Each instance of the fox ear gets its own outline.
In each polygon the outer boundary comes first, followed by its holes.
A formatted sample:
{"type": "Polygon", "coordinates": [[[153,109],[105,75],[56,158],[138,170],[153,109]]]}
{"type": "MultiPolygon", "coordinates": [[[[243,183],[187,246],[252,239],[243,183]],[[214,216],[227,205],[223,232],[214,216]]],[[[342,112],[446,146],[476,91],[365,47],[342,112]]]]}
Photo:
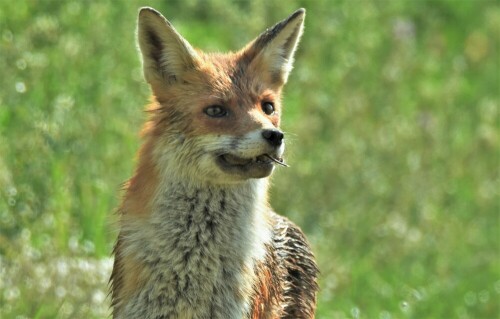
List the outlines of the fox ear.
{"type": "Polygon", "coordinates": [[[293,59],[298,43],[303,32],[303,28],[305,15],[305,9],[302,8],[296,11],[286,19],[278,23],[264,32],[252,42],[244,49],[245,53],[249,55],[251,60],[250,67],[256,68],[259,73],[266,72],[270,74],[270,79],[274,84],[281,85],[285,84],[289,74],[293,66],[293,59]]]}
{"type": "Polygon", "coordinates": [[[185,70],[193,67],[195,63],[197,54],[191,46],[175,29],[168,20],[163,17],[158,11],[148,7],[140,8],[138,20],[138,26],[137,35],[139,47],[142,54],[143,70],[146,81],[153,86],[164,84],[172,83],[180,79],[185,70]]]}

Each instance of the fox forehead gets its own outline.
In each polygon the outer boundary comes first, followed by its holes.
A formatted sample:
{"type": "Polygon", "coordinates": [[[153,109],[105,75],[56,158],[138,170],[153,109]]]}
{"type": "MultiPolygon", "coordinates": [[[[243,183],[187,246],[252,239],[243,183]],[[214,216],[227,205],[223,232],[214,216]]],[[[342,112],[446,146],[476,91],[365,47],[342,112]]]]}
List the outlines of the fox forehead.
{"type": "Polygon", "coordinates": [[[186,72],[183,77],[182,85],[184,90],[196,90],[196,94],[202,94],[213,103],[224,103],[232,105],[237,105],[241,107],[248,107],[264,100],[274,102],[278,100],[280,95],[280,87],[273,87],[262,75],[257,73],[249,66],[245,55],[240,53],[218,54],[206,54],[200,51],[198,53],[197,67],[192,70],[186,72]]]}
{"type": "Polygon", "coordinates": [[[265,127],[278,127],[280,123],[280,90],[274,90],[246,67],[237,54],[204,54],[200,52],[197,67],[186,71],[183,75],[182,80],[165,87],[161,92],[156,92],[155,97],[159,105],[152,105],[152,109],[163,109],[165,112],[159,112],[155,122],[167,130],[177,128],[181,124],[186,135],[221,134],[242,135],[252,130],[265,127]],[[211,118],[204,113],[204,109],[213,105],[224,106],[229,112],[228,116],[221,118],[211,118]],[[274,104],[275,111],[273,115],[265,115],[260,105],[264,102],[270,102],[274,104]],[[163,126],[168,123],[168,127],[163,126]]]}
{"type": "Polygon", "coordinates": [[[275,104],[275,109],[278,110],[280,106],[281,87],[273,87],[259,74],[250,68],[238,53],[222,54],[205,54],[200,52],[196,67],[185,71],[182,75],[182,79],[153,92],[154,97],[162,107],[173,107],[184,110],[196,108],[201,106],[218,105],[251,108],[257,106],[262,102],[271,102],[275,104]]]}

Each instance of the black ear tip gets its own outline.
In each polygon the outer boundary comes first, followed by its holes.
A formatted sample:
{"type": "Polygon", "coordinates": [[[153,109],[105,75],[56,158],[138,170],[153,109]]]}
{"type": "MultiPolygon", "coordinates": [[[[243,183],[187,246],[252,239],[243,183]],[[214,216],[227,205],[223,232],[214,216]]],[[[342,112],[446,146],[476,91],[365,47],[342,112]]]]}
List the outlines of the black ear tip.
{"type": "Polygon", "coordinates": [[[297,10],[289,17],[292,19],[294,19],[298,17],[302,17],[305,16],[306,10],[305,8],[301,8],[297,10]]]}

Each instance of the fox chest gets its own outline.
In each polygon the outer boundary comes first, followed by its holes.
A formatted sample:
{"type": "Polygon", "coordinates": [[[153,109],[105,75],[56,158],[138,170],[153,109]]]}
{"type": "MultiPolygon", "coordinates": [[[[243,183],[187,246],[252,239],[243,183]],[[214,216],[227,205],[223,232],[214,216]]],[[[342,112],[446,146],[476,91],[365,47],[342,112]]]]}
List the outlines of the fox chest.
{"type": "Polygon", "coordinates": [[[205,193],[196,191],[191,193],[177,194],[160,203],[151,218],[136,230],[130,230],[125,237],[130,242],[129,249],[134,252],[134,258],[141,263],[143,269],[140,275],[138,289],[128,302],[123,311],[123,318],[150,318],[154,319],[181,318],[247,318],[252,308],[251,304],[256,282],[255,266],[260,263],[265,255],[265,243],[259,241],[264,237],[249,230],[254,222],[250,213],[242,214],[240,210],[245,209],[244,205],[237,205],[224,193],[205,193]]]}
{"type": "MultiPolygon", "coordinates": [[[[179,318],[246,318],[249,300],[245,298],[245,293],[242,289],[242,280],[240,273],[233,273],[222,266],[217,268],[205,261],[196,266],[188,265],[183,269],[179,266],[159,261],[152,267],[148,267],[148,277],[139,291],[130,301],[125,309],[124,318],[150,318],[154,319],[179,318]]],[[[189,263],[188,259],[185,263],[189,263]]]]}

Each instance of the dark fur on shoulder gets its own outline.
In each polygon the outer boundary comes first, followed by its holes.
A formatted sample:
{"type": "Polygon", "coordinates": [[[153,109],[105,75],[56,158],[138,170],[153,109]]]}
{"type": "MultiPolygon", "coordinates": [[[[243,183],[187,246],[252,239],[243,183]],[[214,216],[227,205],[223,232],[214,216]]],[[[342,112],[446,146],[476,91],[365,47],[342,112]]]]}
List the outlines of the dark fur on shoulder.
{"type": "Polygon", "coordinates": [[[263,263],[258,264],[255,270],[258,275],[259,281],[254,289],[253,305],[251,319],[266,318],[265,313],[279,313],[279,319],[307,319],[314,318],[314,314],[316,302],[316,294],[318,289],[317,278],[319,271],[308,243],[302,231],[294,224],[285,217],[272,213],[273,224],[272,247],[268,246],[268,252],[263,263]]]}

